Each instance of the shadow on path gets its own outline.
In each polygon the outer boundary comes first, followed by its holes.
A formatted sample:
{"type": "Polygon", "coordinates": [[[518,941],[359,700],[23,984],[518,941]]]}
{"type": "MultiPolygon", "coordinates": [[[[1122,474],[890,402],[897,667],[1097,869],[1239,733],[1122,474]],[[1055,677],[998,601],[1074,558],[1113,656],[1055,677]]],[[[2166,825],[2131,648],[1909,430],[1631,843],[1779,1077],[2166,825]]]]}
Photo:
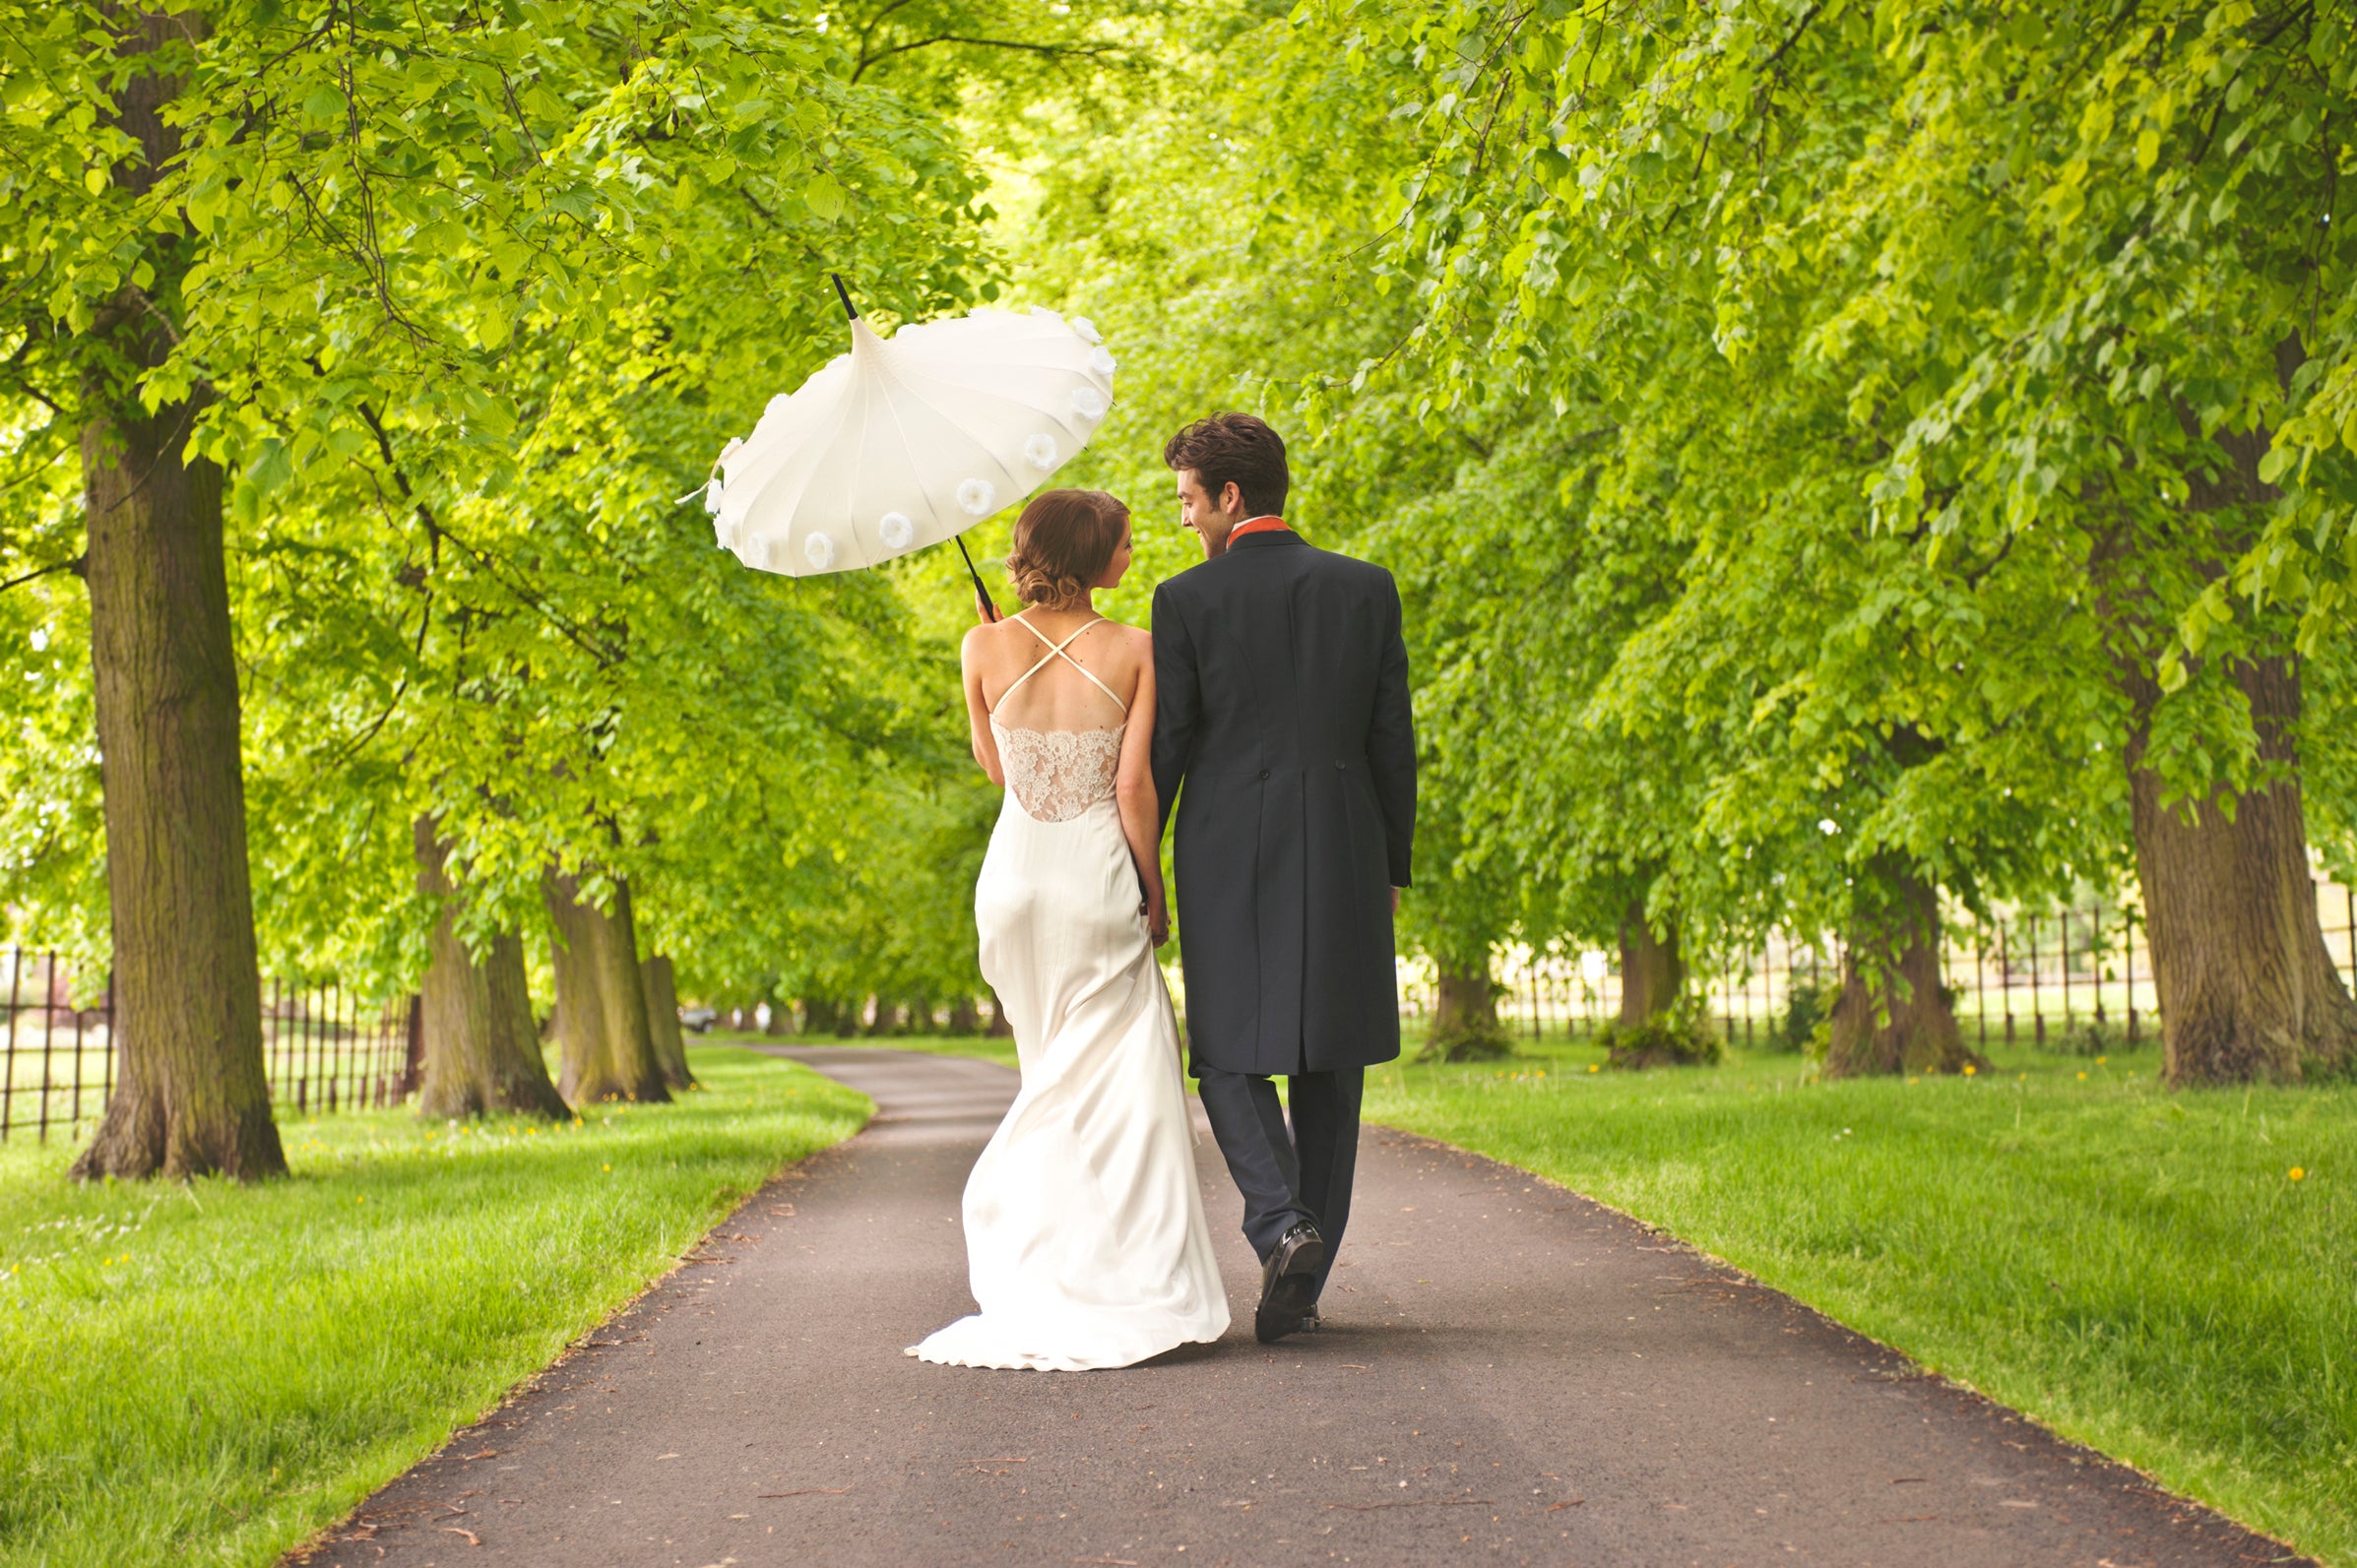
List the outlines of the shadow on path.
{"type": "Polygon", "coordinates": [[[1014,1093],[1015,1073],[986,1061],[862,1047],[771,1047],[870,1095],[880,1111],[865,1132],[783,1174],[711,1234],[685,1265],[492,1415],[379,1493],[307,1561],[350,1565],[910,1563],[1259,1564],[1313,1561],[1720,1565],[1777,1563],[2159,1568],[2299,1562],[2281,1546],[2189,1503],[1624,1219],[1524,1172],[1386,1128],[1366,1130],[1355,1218],[1328,1297],[1329,1329],[1264,1348],[1249,1338],[1257,1267],[1234,1227],[1240,1207],[1207,1135],[1196,1153],[1238,1326],[1224,1342],[1120,1371],[1069,1374],[936,1368],[902,1355],[903,1348],[970,1308],[958,1206],[966,1171],[1014,1093]]]}

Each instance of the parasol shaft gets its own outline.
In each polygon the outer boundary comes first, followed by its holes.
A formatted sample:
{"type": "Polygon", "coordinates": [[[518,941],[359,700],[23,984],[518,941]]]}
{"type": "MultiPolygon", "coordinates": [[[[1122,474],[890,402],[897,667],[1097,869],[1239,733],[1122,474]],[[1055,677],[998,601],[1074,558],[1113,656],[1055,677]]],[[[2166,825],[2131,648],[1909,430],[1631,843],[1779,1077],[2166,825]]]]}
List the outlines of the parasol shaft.
{"type": "Polygon", "coordinates": [[[967,566],[977,592],[979,602],[987,611],[990,620],[994,623],[1000,618],[994,602],[982,581],[967,549],[963,533],[957,536],[958,546],[967,566]]]}

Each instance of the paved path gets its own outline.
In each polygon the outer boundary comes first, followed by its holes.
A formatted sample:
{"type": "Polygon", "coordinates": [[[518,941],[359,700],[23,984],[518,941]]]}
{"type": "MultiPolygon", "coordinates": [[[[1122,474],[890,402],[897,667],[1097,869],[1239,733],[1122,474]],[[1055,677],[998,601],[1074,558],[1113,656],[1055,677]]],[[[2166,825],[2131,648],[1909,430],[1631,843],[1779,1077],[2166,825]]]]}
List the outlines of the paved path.
{"type": "Polygon", "coordinates": [[[1329,1294],[1331,1328],[1264,1349],[1249,1338],[1254,1266],[1234,1226],[1239,1205],[1206,1136],[1198,1155],[1238,1326],[1224,1343],[1115,1373],[1007,1373],[924,1366],[901,1348],[969,1308],[957,1208],[965,1172],[1013,1093],[1013,1072],[974,1060],[857,1048],[784,1050],[875,1098],[880,1112],[866,1132],[786,1173],[720,1227],[691,1261],[499,1411],[370,1500],[314,1561],[352,1565],[929,1563],[1057,1564],[1527,1563],[1695,1565],[1780,1563],[2152,1568],[2294,1561],[2285,1550],[2026,1423],[1617,1215],[1521,1172],[1406,1135],[1370,1128],[1362,1150],[1359,1208],[1329,1294]]]}

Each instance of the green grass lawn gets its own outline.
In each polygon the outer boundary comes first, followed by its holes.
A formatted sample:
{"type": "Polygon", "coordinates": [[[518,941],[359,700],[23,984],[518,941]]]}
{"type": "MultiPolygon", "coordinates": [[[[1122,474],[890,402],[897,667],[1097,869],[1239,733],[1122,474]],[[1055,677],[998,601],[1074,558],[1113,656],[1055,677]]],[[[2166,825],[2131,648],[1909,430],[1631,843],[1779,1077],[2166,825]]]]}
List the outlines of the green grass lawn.
{"type": "Polygon", "coordinates": [[[986,1037],[979,1035],[917,1035],[858,1036],[786,1035],[735,1035],[719,1033],[712,1036],[715,1040],[820,1046],[873,1046],[934,1054],[968,1056],[992,1061],[1010,1067],[1017,1066],[1016,1044],[1011,1036],[986,1037]]]}
{"type": "MultiPolygon", "coordinates": [[[[2157,1084],[2154,1047],[2094,1060],[1991,1044],[1997,1071],[1967,1079],[1813,1083],[1799,1056],[1740,1055],[1723,1067],[1616,1074],[1585,1043],[1556,1039],[1488,1065],[1390,1065],[1370,1075],[1366,1115],[1536,1171],[1674,1233],[1929,1366],[2326,1560],[2357,1565],[2357,1086],[2169,1093],[2157,1084]]],[[[1004,1041],[892,1039],[867,1042],[1012,1057],[1004,1041]]]]}
{"type": "Polygon", "coordinates": [[[705,1087],[669,1105],[601,1107],[560,1128],[502,1121],[453,1129],[396,1109],[282,1122],[292,1178],[243,1189],[223,1181],[77,1188],[63,1177],[72,1150],[14,1141],[0,1148],[0,1564],[265,1563],[336,1520],[664,1273],[705,1230],[782,1165],[854,1133],[871,1109],[863,1098],[799,1068],[733,1047],[697,1045],[690,1058],[705,1087]]]}

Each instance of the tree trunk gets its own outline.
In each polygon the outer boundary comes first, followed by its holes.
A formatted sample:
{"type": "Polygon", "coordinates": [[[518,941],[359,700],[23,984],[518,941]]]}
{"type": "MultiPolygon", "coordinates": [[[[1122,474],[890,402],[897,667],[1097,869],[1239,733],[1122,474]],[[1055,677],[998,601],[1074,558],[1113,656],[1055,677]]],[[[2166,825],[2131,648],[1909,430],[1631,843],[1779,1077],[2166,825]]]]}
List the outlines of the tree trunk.
{"type": "Polygon", "coordinates": [[[889,1035],[900,1032],[902,1010],[899,1004],[888,1001],[880,995],[874,998],[872,1020],[863,1032],[870,1036],[889,1035]]]}
{"type": "MultiPolygon", "coordinates": [[[[269,1102],[242,790],[239,701],[225,570],[222,471],[188,454],[185,443],[205,394],[146,412],[129,379],[168,357],[171,332],[140,288],[127,286],[89,330],[96,346],[81,444],[86,489],[86,562],[113,950],[119,1078],[93,1142],[72,1166],[76,1178],[184,1176],[220,1171],[245,1181],[283,1173],[287,1165],[269,1102]]],[[[179,148],[159,112],[181,84],[155,74],[139,74],[117,89],[116,119],[143,152],[114,170],[116,185],[143,192],[179,148]]],[[[142,55],[199,26],[197,19],[132,12],[120,53],[142,55]]],[[[151,264],[172,267],[174,239],[153,241],[151,264]]]]}
{"type": "Polygon", "coordinates": [[[652,1037],[626,884],[616,883],[610,910],[601,910],[582,898],[578,879],[552,869],[543,877],[543,896],[555,932],[552,954],[557,995],[557,1032],[560,1047],[560,1090],[576,1107],[609,1099],[660,1101],[670,1098],[652,1037]]]}
{"type": "Polygon", "coordinates": [[[1432,1059],[1450,1061],[1500,1056],[1508,1053],[1510,1045],[1497,1012],[1497,991],[1486,956],[1480,964],[1437,963],[1433,1008],[1425,1052],[1432,1059]]]}
{"type": "Polygon", "coordinates": [[[431,818],[420,816],[414,826],[420,891],[442,902],[429,944],[429,959],[421,989],[423,1066],[419,1088],[419,1116],[432,1120],[507,1112],[560,1119],[568,1110],[548,1075],[531,1010],[521,934],[501,931],[479,958],[470,951],[457,932],[457,897],[445,870],[448,846],[437,837],[431,818]]]}
{"type": "Polygon", "coordinates": [[[2293,735],[2300,712],[2299,677],[2282,659],[2241,665],[2235,676],[2251,705],[2262,763],[2283,770],[2273,784],[2236,798],[2164,804],[2162,779],[2142,764],[2149,736],[2140,729],[2127,751],[2137,868],[2162,1025],[2166,1080],[2173,1086],[2299,1079],[2307,1072],[2342,1070],[2357,1056],[2357,1011],[2325,947],[2309,861],[2293,735]]]}
{"type": "Polygon", "coordinates": [[[1686,975],[1676,922],[1667,920],[1658,936],[1648,921],[1644,903],[1641,899],[1631,901],[1619,931],[1622,987],[1619,1023],[1622,1030],[1634,1030],[1673,1010],[1682,997],[1686,975]]]}
{"type": "Polygon", "coordinates": [[[1870,1074],[1959,1072],[1968,1064],[1980,1069],[1988,1064],[1965,1045],[1943,983],[1940,962],[1940,918],[1937,888],[1907,870],[1887,869],[1881,875],[1892,902],[1854,935],[1845,954],[1842,985],[1829,1016],[1829,1042],[1821,1075],[1829,1079],[1870,1074]]]}
{"type": "Polygon", "coordinates": [[[982,1026],[981,1015],[975,1000],[971,995],[961,995],[950,1006],[945,1032],[954,1035],[971,1035],[979,1033],[982,1026]]]}
{"type": "Polygon", "coordinates": [[[1496,987],[1487,967],[1444,965],[1437,967],[1433,1029],[1435,1035],[1459,1028],[1470,1028],[1489,1034],[1500,1029],[1496,1003],[1496,987]]]}
{"type": "Polygon", "coordinates": [[[991,1012],[989,1021],[984,1035],[987,1038],[1004,1038],[1012,1036],[1013,1032],[1003,1004],[993,990],[989,996],[991,1012]]]}
{"type": "Polygon", "coordinates": [[[407,1014],[405,1057],[403,1070],[399,1083],[399,1097],[404,1099],[420,1092],[424,1071],[424,1021],[422,992],[414,992],[410,998],[407,1014]]]}
{"type": "Polygon", "coordinates": [[[683,1033],[679,1021],[672,961],[668,955],[655,955],[644,960],[641,967],[649,1024],[658,1060],[670,1089],[686,1089],[697,1085],[685,1056],[683,1033]]]}

